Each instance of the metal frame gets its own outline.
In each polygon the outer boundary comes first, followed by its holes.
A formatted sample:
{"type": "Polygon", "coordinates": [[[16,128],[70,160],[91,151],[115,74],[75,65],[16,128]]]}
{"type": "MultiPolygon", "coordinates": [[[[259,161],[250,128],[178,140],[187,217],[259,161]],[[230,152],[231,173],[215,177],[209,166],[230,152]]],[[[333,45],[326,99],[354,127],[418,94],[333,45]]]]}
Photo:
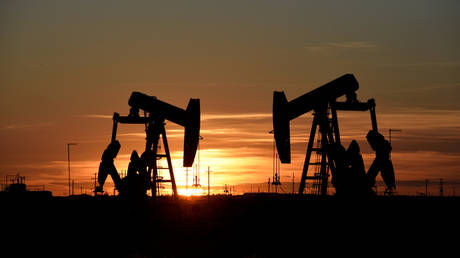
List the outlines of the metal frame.
{"type": "Polygon", "coordinates": [[[356,111],[370,111],[371,121],[373,130],[378,131],[375,110],[375,103],[374,99],[369,99],[368,102],[339,102],[331,101],[314,108],[313,119],[306,155],[303,168],[301,180],[299,186],[298,194],[303,194],[307,180],[315,180],[319,187],[316,194],[327,195],[329,171],[330,170],[333,176],[336,168],[333,159],[329,157],[326,147],[328,144],[341,143],[337,114],[337,110],[356,111]],[[308,173],[310,166],[320,166],[320,170],[319,175],[308,176],[308,173]],[[321,137],[320,148],[314,148],[313,145],[315,141],[316,132],[319,128],[320,135],[321,137]],[[310,162],[312,151],[314,151],[321,155],[321,162],[310,162]]]}
{"type": "Polygon", "coordinates": [[[114,113],[113,120],[112,141],[116,140],[116,136],[118,123],[129,124],[145,124],[146,140],[145,151],[151,154],[146,161],[148,168],[148,172],[151,179],[150,186],[152,194],[152,197],[156,197],[159,191],[161,182],[170,182],[172,190],[174,196],[178,196],[171,158],[165,128],[165,124],[164,119],[156,119],[150,116],[138,117],[140,116],[121,116],[117,113],[114,113]],[[170,177],[170,180],[159,178],[159,169],[168,169],[170,177]],[[158,166],[157,161],[162,158],[166,158],[167,160],[168,168],[163,168],[158,166]],[[159,139],[161,135],[165,152],[164,154],[158,154],[159,139]]]}

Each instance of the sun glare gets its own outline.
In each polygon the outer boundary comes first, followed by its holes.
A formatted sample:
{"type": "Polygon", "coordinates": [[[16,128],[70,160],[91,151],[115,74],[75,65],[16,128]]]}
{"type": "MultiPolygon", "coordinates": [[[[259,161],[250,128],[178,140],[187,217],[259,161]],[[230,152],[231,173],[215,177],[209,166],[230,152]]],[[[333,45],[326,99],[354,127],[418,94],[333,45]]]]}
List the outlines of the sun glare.
{"type": "Polygon", "coordinates": [[[181,196],[188,196],[186,197],[195,196],[202,196],[207,194],[207,192],[202,188],[189,187],[188,189],[186,188],[179,188],[178,190],[178,194],[181,196]]]}

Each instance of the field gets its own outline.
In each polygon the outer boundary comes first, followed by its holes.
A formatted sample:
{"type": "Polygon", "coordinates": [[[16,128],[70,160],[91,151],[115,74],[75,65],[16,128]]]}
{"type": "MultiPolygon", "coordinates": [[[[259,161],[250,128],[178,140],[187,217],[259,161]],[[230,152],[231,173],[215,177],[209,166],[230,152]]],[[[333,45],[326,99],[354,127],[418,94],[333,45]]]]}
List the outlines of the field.
{"type": "Polygon", "coordinates": [[[8,236],[3,250],[9,257],[40,256],[58,255],[62,257],[76,256],[83,257],[293,257],[330,256],[335,253],[343,255],[389,255],[393,256],[405,253],[411,256],[430,250],[440,253],[456,249],[454,243],[458,242],[459,216],[459,197],[412,197],[398,196],[390,197],[380,196],[368,199],[353,199],[349,198],[264,194],[200,197],[184,199],[161,197],[154,200],[131,201],[112,197],[95,197],[86,196],[39,198],[13,198],[1,195],[3,235],[8,236]]]}

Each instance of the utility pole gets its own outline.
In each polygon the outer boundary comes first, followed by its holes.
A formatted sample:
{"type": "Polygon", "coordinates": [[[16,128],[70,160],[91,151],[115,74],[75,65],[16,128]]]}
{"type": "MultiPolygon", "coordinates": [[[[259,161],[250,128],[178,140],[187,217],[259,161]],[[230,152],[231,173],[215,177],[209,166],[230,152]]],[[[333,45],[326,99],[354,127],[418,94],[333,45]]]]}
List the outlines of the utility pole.
{"type": "Polygon", "coordinates": [[[443,180],[441,177],[440,182],[440,196],[443,197],[443,180]]]}
{"type": "MultiPolygon", "coordinates": [[[[198,158],[197,171],[197,175],[199,181],[200,173],[200,141],[204,139],[201,135],[199,135],[198,142],[198,147],[197,145],[198,151],[198,158]]],[[[196,183],[199,184],[199,182],[196,183]]]]}
{"type": "Polygon", "coordinates": [[[210,195],[210,168],[208,165],[208,198],[210,195]]]}
{"type": "Polygon", "coordinates": [[[97,186],[97,173],[94,173],[94,178],[90,178],[93,179],[94,179],[94,196],[98,195],[97,194],[96,190],[97,186]]]}
{"type": "MultiPolygon", "coordinates": [[[[392,140],[392,136],[391,138],[392,132],[402,132],[402,130],[400,129],[391,129],[390,127],[389,132],[389,141],[391,146],[392,140]]],[[[390,158],[391,156],[391,151],[389,154],[390,158]]]]}
{"type": "Polygon", "coordinates": [[[190,168],[186,167],[186,197],[188,194],[188,169],[190,168]]]}
{"type": "Polygon", "coordinates": [[[400,129],[391,129],[390,127],[389,132],[389,140],[391,145],[392,140],[390,139],[392,139],[391,134],[392,136],[392,132],[402,132],[402,130],[400,129]]]}
{"type": "Polygon", "coordinates": [[[428,196],[428,182],[429,182],[427,178],[425,181],[425,196],[428,196]]]}
{"type": "MultiPolygon", "coordinates": [[[[275,185],[275,193],[277,193],[277,189],[278,185],[281,185],[280,178],[280,167],[281,165],[278,158],[278,154],[276,150],[275,141],[274,136],[273,139],[273,175],[272,184],[275,185]]],[[[274,130],[272,130],[268,132],[270,134],[274,134],[274,130]]]]}
{"type": "Polygon", "coordinates": [[[294,171],[292,174],[292,191],[293,195],[295,193],[294,184],[295,184],[294,171]]]}
{"type": "Polygon", "coordinates": [[[70,146],[73,146],[78,144],[76,143],[67,143],[67,147],[68,161],[68,189],[69,193],[68,194],[70,197],[71,193],[71,185],[69,184],[71,184],[70,180],[71,182],[70,169],[70,146]]]}

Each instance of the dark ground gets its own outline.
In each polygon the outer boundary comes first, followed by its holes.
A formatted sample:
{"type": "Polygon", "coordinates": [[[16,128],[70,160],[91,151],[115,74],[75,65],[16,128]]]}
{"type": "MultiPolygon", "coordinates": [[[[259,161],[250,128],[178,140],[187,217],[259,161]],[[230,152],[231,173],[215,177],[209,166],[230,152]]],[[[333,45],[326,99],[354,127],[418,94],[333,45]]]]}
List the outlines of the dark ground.
{"type": "Polygon", "coordinates": [[[345,198],[284,195],[256,195],[203,197],[177,201],[168,196],[137,203],[106,197],[90,197],[16,198],[0,195],[2,210],[2,235],[7,237],[0,252],[1,257],[48,257],[57,255],[61,257],[252,257],[280,257],[379,256],[398,256],[434,255],[438,257],[459,257],[459,197],[406,197],[402,196],[388,197],[380,196],[369,199],[354,200],[345,198]]]}

